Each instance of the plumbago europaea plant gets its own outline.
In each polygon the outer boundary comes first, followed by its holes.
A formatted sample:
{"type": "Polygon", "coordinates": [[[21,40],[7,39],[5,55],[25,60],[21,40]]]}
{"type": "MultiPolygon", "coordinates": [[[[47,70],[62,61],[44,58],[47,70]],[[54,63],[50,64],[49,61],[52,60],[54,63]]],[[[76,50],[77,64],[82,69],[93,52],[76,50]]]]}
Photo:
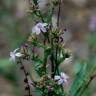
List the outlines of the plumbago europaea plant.
{"type": "MultiPolygon", "coordinates": [[[[26,85],[25,90],[27,92],[26,96],[32,96],[32,92],[34,91],[30,90],[34,87],[40,94],[42,96],[81,96],[83,93],[87,88],[90,83],[95,77],[96,75],[92,75],[90,74],[94,71],[92,69],[88,75],[85,75],[86,72],[89,71],[89,69],[86,71],[87,65],[83,66],[78,74],[75,79],[73,83],[71,88],[70,88],[69,92],[66,93],[63,88],[64,84],[68,82],[69,77],[65,72],[61,72],[59,66],[63,63],[65,59],[70,57],[72,55],[70,51],[69,51],[64,48],[64,44],[62,34],[64,34],[64,30],[60,29],[59,26],[60,13],[62,0],[51,0],[49,4],[49,8],[48,15],[45,17],[41,10],[39,8],[39,1],[41,0],[27,0],[27,1],[29,4],[29,9],[27,12],[31,14],[34,18],[38,19],[38,24],[36,21],[36,26],[35,24],[33,28],[32,26],[32,32],[29,37],[25,44],[20,47],[16,49],[12,52],[10,52],[10,60],[11,60],[15,63],[19,64],[20,65],[20,69],[24,72],[25,77],[24,81],[26,85]],[[31,59],[32,63],[32,66],[34,63],[35,67],[36,68],[34,68],[39,77],[39,80],[34,80],[32,75],[32,78],[27,71],[23,63],[24,60],[30,61],[31,59]],[[53,27],[52,22],[52,18],[54,11],[55,7],[59,7],[58,8],[57,25],[56,28],[53,27]],[[38,55],[37,48],[40,49],[42,49],[42,54],[40,55],[38,55]],[[81,76],[80,80],[83,82],[79,82],[78,79],[81,76]],[[49,65],[51,69],[47,69],[49,65]],[[41,59],[41,55],[43,55],[42,57],[41,59]],[[87,78],[89,79],[86,79],[87,78]]],[[[34,20],[35,22],[35,19],[34,20]]]]}

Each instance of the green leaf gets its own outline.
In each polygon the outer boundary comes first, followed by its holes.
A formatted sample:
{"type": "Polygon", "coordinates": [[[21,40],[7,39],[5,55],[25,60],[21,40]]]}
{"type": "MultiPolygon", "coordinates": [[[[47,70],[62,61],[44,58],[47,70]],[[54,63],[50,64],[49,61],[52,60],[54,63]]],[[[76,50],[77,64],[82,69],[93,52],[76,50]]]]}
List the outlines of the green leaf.
{"type": "Polygon", "coordinates": [[[81,67],[79,72],[77,73],[72,85],[70,91],[71,96],[79,96],[77,95],[81,89],[81,86],[85,86],[84,85],[86,78],[87,65],[88,64],[85,63],[81,64],[81,67]]]}

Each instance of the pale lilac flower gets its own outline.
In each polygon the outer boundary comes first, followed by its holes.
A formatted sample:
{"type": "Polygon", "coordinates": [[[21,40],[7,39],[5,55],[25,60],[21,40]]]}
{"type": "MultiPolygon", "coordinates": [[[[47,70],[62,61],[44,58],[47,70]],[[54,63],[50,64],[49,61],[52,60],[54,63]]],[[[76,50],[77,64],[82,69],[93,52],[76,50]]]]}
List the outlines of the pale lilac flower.
{"type": "Polygon", "coordinates": [[[60,85],[64,83],[67,83],[67,81],[69,77],[69,75],[68,77],[65,73],[61,72],[60,75],[56,75],[54,78],[54,80],[56,80],[59,86],[60,85]]]}
{"type": "Polygon", "coordinates": [[[16,52],[20,49],[18,48],[16,49],[12,52],[10,52],[10,61],[11,61],[15,62],[16,60],[16,56],[18,58],[22,56],[22,55],[24,55],[19,52],[16,52]]]}
{"type": "Polygon", "coordinates": [[[96,29],[96,16],[92,16],[90,21],[89,28],[93,31],[95,31],[96,29]]]}
{"type": "Polygon", "coordinates": [[[40,33],[41,32],[47,32],[46,28],[45,28],[47,25],[47,23],[37,23],[32,29],[32,34],[36,33],[38,36],[40,33]]]}

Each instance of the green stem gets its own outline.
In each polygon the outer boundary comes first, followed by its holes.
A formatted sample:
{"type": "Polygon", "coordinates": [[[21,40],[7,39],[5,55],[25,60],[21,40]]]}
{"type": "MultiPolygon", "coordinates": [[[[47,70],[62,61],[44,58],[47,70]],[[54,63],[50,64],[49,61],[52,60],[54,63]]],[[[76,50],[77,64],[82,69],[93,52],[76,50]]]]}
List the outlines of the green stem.
{"type": "Polygon", "coordinates": [[[53,52],[50,58],[51,64],[51,76],[53,79],[55,74],[54,73],[55,69],[54,62],[54,55],[53,52]]]}
{"type": "Polygon", "coordinates": [[[56,50],[56,54],[55,67],[55,75],[57,71],[57,74],[59,74],[59,71],[58,66],[59,68],[58,63],[58,55],[57,57],[58,53],[58,46],[57,44],[56,50]]]}
{"type": "Polygon", "coordinates": [[[57,23],[58,28],[59,26],[60,17],[61,5],[61,0],[59,2],[59,7],[58,14],[57,23]]]}

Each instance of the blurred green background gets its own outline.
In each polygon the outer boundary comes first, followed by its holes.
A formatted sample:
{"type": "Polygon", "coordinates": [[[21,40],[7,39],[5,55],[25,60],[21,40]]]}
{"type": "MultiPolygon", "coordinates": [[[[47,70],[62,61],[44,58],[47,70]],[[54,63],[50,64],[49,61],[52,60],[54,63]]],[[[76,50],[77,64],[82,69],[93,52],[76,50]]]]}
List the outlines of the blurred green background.
{"type": "MultiPolygon", "coordinates": [[[[28,4],[25,1],[27,0],[0,0],[0,96],[23,96],[23,94],[22,94],[24,90],[22,82],[22,78],[20,77],[22,73],[20,71],[17,65],[13,64],[10,62],[9,61],[9,57],[10,51],[14,50],[14,49],[23,44],[27,41],[26,40],[31,32],[32,24],[32,16],[26,13],[26,9],[28,8],[28,4]]],[[[71,78],[69,85],[67,85],[67,89],[71,83],[74,77],[74,74],[78,73],[81,67],[84,62],[88,62],[88,64],[96,64],[96,0],[62,0],[61,18],[60,16],[60,18],[62,22],[60,24],[62,28],[67,28],[68,31],[64,33],[65,46],[70,49],[71,49],[73,53],[73,57],[72,57],[70,62],[70,59],[69,59],[64,62],[65,64],[61,66],[61,69],[66,71],[70,74],[69,75],[71,78]],[[72,64],[69,63],[71,62],[72,64]]],[[[96,96],[96,84],[95,79],[91,84],[89,89],[85,96],[91,96],[90,93],[93,96],[96,96]]],[[[49,0],[41,0],[40,7],[42,11],[46,16],[47,10],[47,9],[46,5],[48,4],[49,0]],[[46,7],[46,11],[45,9],[46,7]]],[[[57,11],[55,11],[54,14],[53,18],[53,22],[57,21],[56,20],[57,11]]]]}

